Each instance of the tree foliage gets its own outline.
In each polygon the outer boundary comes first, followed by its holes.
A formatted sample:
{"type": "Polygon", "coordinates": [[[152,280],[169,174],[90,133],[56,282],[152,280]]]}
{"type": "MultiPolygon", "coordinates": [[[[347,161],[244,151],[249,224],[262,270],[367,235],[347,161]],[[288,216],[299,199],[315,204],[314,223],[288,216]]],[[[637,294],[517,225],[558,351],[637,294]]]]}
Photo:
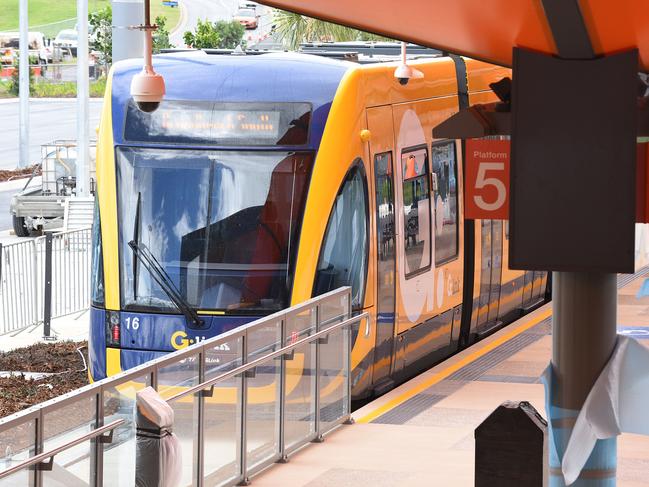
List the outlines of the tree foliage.
{"type": "Polygon", "coordinates": [[[348,27],[311,18],[287,11],[277,10],[274,17],[275,31],[284,44],[290,49],[297,50],[302,42],[367,41],[392,40],[377,35],[361,31],[348,27]]]}
{"type": "Polygon", "coordinates": [[[242,44],[245,30],[243,26],[237,21],[223,21],[211,22],[207,20],[203,21],[199,19],[196,28],[194,32],[186,31],[183,36],[185,44],[196,49],[207,49],[211,48],[220,49],[233,49],[242,44]]]}
{"type": "MultiPolygon", "coordinates": [[[[92,48],[100,53],[100,63],[108,65],[112,63],[112,11],[110,5],[102,10],[95,12],[89,14],[89,21],[93,32],[91,39],[92,48]]],[[[153,54],[159,53],[161,49],[171,48],[174,47],[169,40],[169,32],[166,25],[167,19],[163,16],[157,16],[154,22],[159,28],[153,32],[152,38],[153,42],[153,54]]]]}
{"type": "Polygon", "coordinates": [[[99,62],[103,64],[108,65],[112,63],[112,10],[110,5],[103,9],[89,14],[89,22],[92,28],[92,33],[91,40],[92,48],[100,53],[99,62]]]}
{"type": "MultiPolygon", "coordinates": [[[[8,92],[14,96],[19,96],[20,88],[20,79],[19,75],[20,67],[20,57],[17,57],[14,63],[14,70],[11,75],[8,85],[8,92]]],[[[29,83],[29,92],[33,91],[34,83],[34,70],[30,67],[28,71],[29,83]]],[[[32,56],[30,56],[30,63],[32,60],[32,56]]]]}
{"type": "Polygon", "coordinates": [[[175,47],[170,43],[169,36],[169,32],[166,26],[167,19],[163,16],[157,16],[155,19],[155,23],[157,26],[157,30],[153,34],[152,38],[153,44],[153,50],[152,48],[154,54],[160,53],[162,49],[166,49],[175,47]]]}

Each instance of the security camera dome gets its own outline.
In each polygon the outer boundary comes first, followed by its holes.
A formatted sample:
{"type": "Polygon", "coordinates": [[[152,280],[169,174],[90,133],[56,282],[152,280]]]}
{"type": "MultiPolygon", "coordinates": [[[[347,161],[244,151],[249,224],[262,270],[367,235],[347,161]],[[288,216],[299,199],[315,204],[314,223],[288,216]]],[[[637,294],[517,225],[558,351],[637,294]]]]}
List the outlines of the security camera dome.
{"type": "Polygon", "coordinates": [[[164,78],[151,69],[146,66],[143,70],[132,79],[130,91],[134,100],[142,111],[151,111],[155,110],[165,95],[165,85],[164,78]]]}

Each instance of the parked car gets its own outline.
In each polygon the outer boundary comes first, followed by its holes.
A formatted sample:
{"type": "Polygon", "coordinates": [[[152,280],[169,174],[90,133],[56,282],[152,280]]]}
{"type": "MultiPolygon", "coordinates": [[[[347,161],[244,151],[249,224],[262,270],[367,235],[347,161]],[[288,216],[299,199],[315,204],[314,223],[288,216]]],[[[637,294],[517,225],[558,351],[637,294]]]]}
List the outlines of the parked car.
{"type": "Polygon", "coordinates": [[[239,9],[251,9],[255,12],[259,4],[255,2],[241,2],[239,5],[239,9]]]}
{"type": "Polygon", "coordinates": [[[64,29],[59,32],[53,42],[53,47],[56,48],[65,49],[69,50],[71,55],[75,56],[78,44],[78,35],[76,30],[70,29],[64,29]]]}
{"type": "MultiPolygon", "coordinates": [[[[28,36],[29,54],[33,56],[38,56],[40,64],[46,63],[52,60],[52,50],[46,43],[44,34],[40,32],[29,32],[28,36]]],[[[19,44],[20,32],[0,32],[0,49],[4,52],[6,56],[9,49],[13,49],[14,53],[19,49],[19,44]]]]}
{"type": "Polygon", "coordinates": [[[258,18],[254,9],[242,8],[237,11],[233,18],[236,22],[237,21],[247,29],[256,29],[258,26],[258,18]]]}

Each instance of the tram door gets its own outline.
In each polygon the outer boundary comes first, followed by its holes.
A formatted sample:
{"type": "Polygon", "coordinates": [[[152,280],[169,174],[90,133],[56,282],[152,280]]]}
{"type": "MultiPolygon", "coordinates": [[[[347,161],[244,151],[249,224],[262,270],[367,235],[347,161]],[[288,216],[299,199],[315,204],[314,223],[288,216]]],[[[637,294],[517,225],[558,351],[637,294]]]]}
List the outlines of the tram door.
{"type": "Polygon", "coordinates": [[[372,380],[374,384],[389,376],[392,368],[395,326],[396,287],[396,256],[394,166],[392,150],[393,133],[392,128],[392,108],[389,106],[367,109],[368,127],[372,133],[371,152],[373,158],[376,237],[376,329],[373,376],[372,380]]]}
{"type": "Polygon", "coordinates": [[[479,310],[477,326],[478,333],[484,332],[496,324],[500,297],[502,269],[502,221],[498,220],[481,220],[481,260],[479,310]]]}

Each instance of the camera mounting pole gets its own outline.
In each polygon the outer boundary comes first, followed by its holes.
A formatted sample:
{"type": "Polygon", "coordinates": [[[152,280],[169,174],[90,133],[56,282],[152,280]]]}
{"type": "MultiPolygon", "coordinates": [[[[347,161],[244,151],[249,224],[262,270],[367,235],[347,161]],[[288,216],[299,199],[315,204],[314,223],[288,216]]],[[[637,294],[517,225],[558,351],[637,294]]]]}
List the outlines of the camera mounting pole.
{"type": "Polygon", "coordinates": [[[144,43],[144,63],[143,70],[132,79],[130,92],[139,109],[146,112],[152,112],[158,107],[166,92],[164,79],[160,74],[156,73],[153,67],[152,54],[153,46],[152,33],[159,27],[156,25],[152,25],[150,21],[150,0],[144,0],[144,24],[133,28],[144,31],[145,42],[144,43]]]}

